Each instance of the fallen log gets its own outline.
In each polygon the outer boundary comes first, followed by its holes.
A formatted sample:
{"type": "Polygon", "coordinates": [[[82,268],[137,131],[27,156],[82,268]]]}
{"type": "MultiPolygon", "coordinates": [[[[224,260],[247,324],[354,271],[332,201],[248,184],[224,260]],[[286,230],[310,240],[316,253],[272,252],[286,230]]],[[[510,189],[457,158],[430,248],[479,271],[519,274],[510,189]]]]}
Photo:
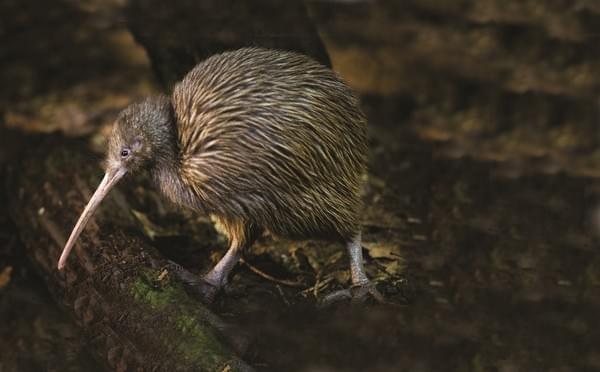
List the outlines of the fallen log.
{"type": "MultiPolygon", "coordinates": [[[[55,299],[80,325],[93,353],[113,370],[174,371],[246,371],[252,369],[233,350],[239,350],[240,339],[231,329],[199,302],[189,297],[180,283],[175,279],[168,263],[136,230],[123,228],[120,221],[129,219],[127,208],[117,205],[114,196],[107,199],[82,233],[65,269],[61,272],[56,269],[57,261],[71,229],[99,181],[102,173],[94,156],[83,142],[58,136],[36,138],[4,133],[0,127],[0,163],[17,165],[8,173],[11,214],[18,228],[28,255],[55,299]]],[[[125,13],[128,27],[146,49],[159,78],[164,86],[171,86],[199,61],[214,53],[246,46],[257,46],[295,50],[308,54],[325,64],[330,64],[327,53],[302,3],[284,6],[273,0],[261,0],[259,6],[252,2],[213,1],[202,5],[184,0],[166,6],[158,1],[135,1],[128,3],[125,13]],[[199,19],[179,16],[183,14],[195,14],[199,19]]]]}
{"type": "MultiPolygon", "coordinates": [[[[102,213],[95,216],[83,233],[65,269],[58,272],[56,265],[67,235],[99,180],[101,173],[95,158],[81,141],[68,140],[60,136],[50,136],[42,139],[24,138],[20,145],[22,156],[17,166],[8,171],[8,187],[11,215],[18,227],[29,257],[49,287],[52,295],[80,325],[94,353],[113,370],[166,371],[248,371],[253,369],[233,352],[222,330],[227,326],[199,302],[190,297],[169,270],[169,265],[138,232],[115,228],[115,216],[126,211],[102,213]]],[[[119,209],[110,198],[103,209],[119,209]]]]}

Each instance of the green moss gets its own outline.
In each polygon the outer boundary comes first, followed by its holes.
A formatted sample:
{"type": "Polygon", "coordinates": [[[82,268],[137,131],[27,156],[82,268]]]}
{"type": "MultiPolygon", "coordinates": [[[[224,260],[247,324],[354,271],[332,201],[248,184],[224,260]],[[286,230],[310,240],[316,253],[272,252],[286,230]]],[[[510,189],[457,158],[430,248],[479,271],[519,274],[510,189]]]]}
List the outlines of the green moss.
{"type": "Polygon", "coordinates": [[[134,281],[131,285],[130,290],[132,295],[135,300],[143,302],[150,305],[154,309],[161,309],[170,304],[174,303],[176,298],[181,296],[176,287],[172,285],[161,287],[155,287],[150,284],[151,283],[149,279],[153,276],[151,272],[145,273],[134,281]]]}
{"type": "Polygon", "coordinates": [[[190,317],[186,315],[182,315],[176,322],[177,327],[183,334],[187,334],[188,333],[193,332],[194,328],[197,327],[196,319],[192,317],[190,317]]]}
{"type": "Polygon", "coordinates": [[[212,366],[211,370],[216,370],[226,365],[235,366],[236,362],[231,360],[231,353],[222,345],[209,321],[210,313],[200,304],[189,299],[180,285],[170,282],[163,285],[153,285],[154,278],[158,278],[158,273],[152,270],[148,270],[140,275],[130,286],[130,292],[134,300],[150,306],[153,310],[167,312],[169,308],[178,307],[177,316],[172,322],[171,327],[180,334],[180,341],[174,351],[179,354],[181,358],[192,363],[201,359],[203,365],[209,364],[212,366]]]}
{"type": "Polygon", "coordinates": [[[228,353],[224,349],[219,341],[206,325],[201,326],[195,317],[187,314],[183,314],[176,321],[177,329],[181,332],[182,336],[188,342],[183,342],[178,345],[177,350],[187,359],[193,360],[200,359],[205,361],[210,360],[212,364],[216,367],[223,364],[225,357],[228,353]]]}

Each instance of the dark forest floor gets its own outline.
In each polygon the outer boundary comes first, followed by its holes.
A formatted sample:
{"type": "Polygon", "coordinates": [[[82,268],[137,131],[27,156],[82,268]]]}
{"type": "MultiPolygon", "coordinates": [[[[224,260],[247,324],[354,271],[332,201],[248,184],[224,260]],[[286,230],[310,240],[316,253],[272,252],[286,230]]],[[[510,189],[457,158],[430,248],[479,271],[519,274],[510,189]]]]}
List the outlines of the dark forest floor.
{"type": "MultiPolygon", "coordinates": [[[[442,111],[428,110],[404,93],[384,94],[362,86],[359,79],[350,77],[361,89],[363,106],[369,118],[371,158],[364,199],[363,232],[367,271],[391,303],[317,309],[316,298],[348,284],[347,259],[342,246],[315,241],[291,242],[265,235],[234,272],[228,292],[213,307],[223,318],[247,331],[253,341],[247,359],[263,371],[345,371],[585,371],[600,370],[600,331],[596,324],[600,310],[600,256],[598,242],[600,231],[600,179],[595,167],[597,132],[584,133],[590,119],[581,126],[567,119],[550,129],[523,119],[523,125],[496,126],[480,131],[444,124],[447,117],[459,121],[446,105],[442,111]],[[568,150],[550,144],[546,153],[529,150],[541,148],[538,132],[567,133],[568,150]],[[477,152],[478,143],[494,150],[477,152]],[[421,124],[432,115],[439,120],[421,124]],[[276,278],[269,280],[255,270],[276,278]]],[[[6,57],[0,64],[2,76],[15,91],[0,93],[1,124],[31,132],[60,130],[71,136],[89,136],[91,148],[102,151],[104,137],[115,113],[131,99],[158,89],[144,54],[118,20],[111,23],[106,9],[80,9],[67,2],[46,15],[8,3],[4,6],[14,14],[1,36],[6,57]],[[39,36],[58,24],[56,40],[39,36]],[[77,48],[56,50],[67,39],[77,43],[77,48]]],[[[0,371],[73,370],[102,370],[91,358],[77,329],[55,304],[29,265],[5,208],[0,213],[0,371]]],[[[199,273],[222,255],[225,243],[205,217],[177,212],[161,201],[143,177],[139,182],[125,182],[118,194],[129,196],[138,228],[168,257],[199,273]]],[[[462,104],[486,104],[488,96],[462,104]]],[[[577,101],[576,94],[563,100],[577,101]]]]}

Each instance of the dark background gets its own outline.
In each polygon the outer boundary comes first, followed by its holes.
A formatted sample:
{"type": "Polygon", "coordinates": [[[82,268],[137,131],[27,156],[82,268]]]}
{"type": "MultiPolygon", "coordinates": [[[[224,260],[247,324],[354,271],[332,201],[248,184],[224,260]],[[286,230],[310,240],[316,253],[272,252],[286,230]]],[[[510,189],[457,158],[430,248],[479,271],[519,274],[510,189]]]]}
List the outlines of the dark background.
{"type": "MultiPolygon", "coordinates": [[[[255,336],[250,361],[261,370],[328,371],[600,371],[600,256],[597,245],[600,232],[600,127],[600,3],[596,1],[523,0],[295,1],[69,1],[7,0],[0,2],[0,124],[27,133],[60,132],[69,137],[80,137],[101,154],[115,114],[131,101],[168,88],[202,58],[225,49],[254,45],[300,50],[332,66],[359,95],[370,124],[370,169],[365,189],[364,244],[368,272],[393,304],[316,310],[315,298],[348,284],[347,263],[340,246],[319,242],[291,242],[265,236],[245,260],[273,276],[303,283],[300,288],[283,286],[254,274],[243,264],[234,273],[230,293],[215,303],[215,311],[255,336]]],[[[6,207],[0,210],[0,371],[103,370],[78,329],[53,301],[26,257],[6,207]]],[[[148,207],[136,214],[143,232],[151,236],[162,253],[200,272],[223,253],[224,243],[205,219],[182,215],[176,226],[162,212],[148,207]]],[[[1,184],[0,207],[8,204],[1,184]]]]}

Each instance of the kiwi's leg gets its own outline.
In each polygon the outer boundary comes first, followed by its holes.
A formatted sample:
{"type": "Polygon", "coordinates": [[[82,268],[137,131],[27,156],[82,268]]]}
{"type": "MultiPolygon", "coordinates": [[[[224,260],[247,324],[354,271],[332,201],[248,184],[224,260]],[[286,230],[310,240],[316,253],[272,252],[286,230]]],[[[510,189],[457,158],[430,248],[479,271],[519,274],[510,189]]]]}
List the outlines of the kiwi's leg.
{"type": "Polygon", "coordinates": [[[361,235],[360,233],[353,239],[345,244],[346,246],[350,261],[350,269],[352,284],[350,288],[341,290],[328,294],[321,300],[321,304],[326,306],[335,302],[348,299],[354,302],[364,302],[370,296],[379,302],[385,302],[383,295],[377,290],[375,286],[368,278],[364,268],[361,241],[361,235]]]}
{"type": "Polygon", "coordinates": [[[227,285],[229,275],[239,260],[243,252],[251,246],[257,238],[262,233],[262,229],[248,223],[219,220],[220,226],[224,227],[223,231],[229,238],[230,244],[229,248],[225,254],[214,267],[201,277],[179,267],[175,273],[192,291],[197,293],[205,303],[209,304],[213,302],[217,294],[227,285]]]}

